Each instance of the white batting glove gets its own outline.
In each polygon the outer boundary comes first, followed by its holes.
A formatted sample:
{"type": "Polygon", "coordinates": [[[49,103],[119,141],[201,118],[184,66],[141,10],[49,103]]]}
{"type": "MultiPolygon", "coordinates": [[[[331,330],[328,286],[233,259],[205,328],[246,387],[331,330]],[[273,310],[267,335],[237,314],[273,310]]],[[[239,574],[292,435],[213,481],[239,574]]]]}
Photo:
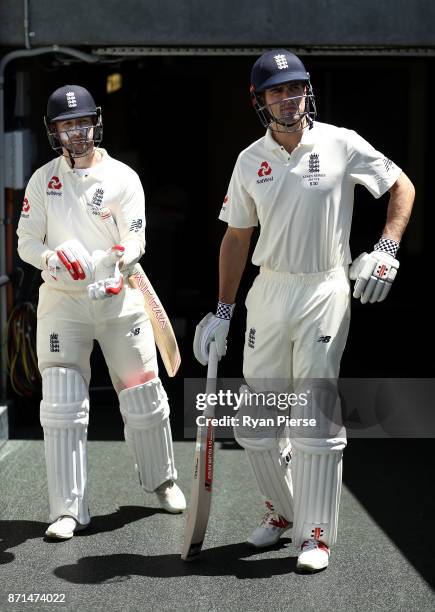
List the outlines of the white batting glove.
{"type": "Polygon", "coordinates": [[[70,240],[62,243],[58,246],[53,254],[47,259],[47,270],[54,280],[60,280],[64,281],[67,279],[75,281],[82,281],[86,280],[88,282],[93,279],[94,268],[91,256],[82,244],[76,240],[70,240]]]}
{"type": "Polygon", "coordinates": [[[118,262],[122,269],[122,258],[124,254],[125,247],[121,245],[114,245],[112,248],[105,252],[105,254],[99,259],[98,263],[106,267],[110,267],[114,265],[118,262]]]}
{"type": "Polygon", "coordinates": [[[123,276],[119,268],[119,260],[115,263],[113,276],[107,278],[88,285],[87,289],[89,298],[93,300],[99,300],[109,298],[119,294],[123,287],[124,281],[123,276]]]}
{"type": "Polygon", "coordinates": [[[350,279],[356,281],[354,288],[353,297],[360,298],[362,304],[369,302],[371,303],[383,301],[387,297],[397,273],[399,266],[399,261],[389,254],[380,250],[375,250],[369,254],[363,253],[353,261],[350,267],[349,274],[350,279]]]}
{"type": "Polygon", "coordinates": [[[219,360],[226,354],[227,346],[227,337],[229,330],[232,313],[235,305],[225,304],[219,301],[216,315],[209,313],[200,321],[196,328],[193,346],[194,354],[197,360],[203,365],[208,364],[210,343],[214,340],[216,344],[216,349],[219,360]]]}
{"type": "Polygon", "coordinates": [[[90,299],[97,300],[109,298],[119,294],[123,287],[123,276],[120,270],[122,267],[122,258],[125,248],[121,245],[116,245],[106,251],[97,250],[93,252],[92,257],[95,267],[95,275],[96,281],[88,286],[88,295],[90,299]]]}

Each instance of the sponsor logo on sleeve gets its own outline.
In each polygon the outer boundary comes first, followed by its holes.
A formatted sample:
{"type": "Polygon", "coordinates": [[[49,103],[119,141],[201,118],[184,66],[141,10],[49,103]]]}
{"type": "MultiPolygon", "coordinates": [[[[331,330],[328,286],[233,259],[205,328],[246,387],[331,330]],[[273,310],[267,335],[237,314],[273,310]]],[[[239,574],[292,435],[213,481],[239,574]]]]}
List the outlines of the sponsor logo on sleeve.
{"type": "Polygon", "coordinates": [[[229,201],[228,194],[224,197],[223,204],[221,209],[221,213],[224,213],[226,210],[229,204],[229,201]]]}
{"type": "Polygon", "coordinates": [[[383,160],[382,160],[385,167],[386,172],[388,173],[394,165],[394,162],[386,157],[384,157],[383,160]]]}
{"type": "Polygon", "coordinates": [[[132,220],[129,230],[130,232],[134,232],[136,233],[140,231],[142,229],[143,225],[143,219],[141,218],[137,219],[132,220]]]}
{"type": "Polygon", "coordinates": [[[25,197],[23,201],[21,213],[21,217],[26,218],[28,218],[29,217],[30,205],[27,197],[25,197]]]}

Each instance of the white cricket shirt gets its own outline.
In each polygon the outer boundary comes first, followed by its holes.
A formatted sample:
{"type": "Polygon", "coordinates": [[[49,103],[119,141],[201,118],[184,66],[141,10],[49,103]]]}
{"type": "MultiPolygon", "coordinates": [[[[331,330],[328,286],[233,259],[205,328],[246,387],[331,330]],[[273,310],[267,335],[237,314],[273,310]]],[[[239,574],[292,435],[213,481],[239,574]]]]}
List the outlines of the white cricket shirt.
{"type": "MultiPolygon", "coordinates": [[[[138,175],[127,165],[110,157],[104,149],[97,148],[102,155],[101,162],[88,169],[86,173],[72,171],[64,156],[60,156],[35,171],[28,183],[17,231],[18,237],[18,251],[21,258],[37,268],[44,269],[48,250],[54,251],[63,241],[74,239],[79,240],[91,255],[96,250],[106,250],[117,244],[125,245],[126,265],[136,262],[144,253],[145,241],[145,201],[143,189],[138,175]]],[[[44,270],[42,276],[46,282],[56,287],[56,281],[44,270]]]]}
{"type": "Polygon", "coordinates": [[[376,199],[394,185],[402,170],[353,131],[315,121],[313,128],[304,130],[300,143],[290,154],[274,140],[270,131],[243,151],[238,157],[219,218],[235,228],[248,228],[260,224],[260,234],[252,258],[253,264],[274,270],[295,273],[313,273],[334,269],[352,262],[349,244],[355,184],[364,185],[376,199]]]}

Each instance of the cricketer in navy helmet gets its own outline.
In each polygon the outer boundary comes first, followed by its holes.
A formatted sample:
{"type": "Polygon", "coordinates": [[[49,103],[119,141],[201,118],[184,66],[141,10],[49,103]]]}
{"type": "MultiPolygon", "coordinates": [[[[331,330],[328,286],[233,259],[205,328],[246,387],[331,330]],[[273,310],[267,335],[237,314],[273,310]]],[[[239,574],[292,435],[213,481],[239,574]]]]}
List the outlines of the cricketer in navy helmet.
{"type": "MultiPolygon", "coordinates": [[[[309,431],[299,420],[286,431],[277,427],[259,431],[248,426],[235,428],[235,438],[245,449],[266,505],[266,516],[247,541],[259,548],[274,544],[285,531],[293,526],[292,540],[297,547],[299,569],[313,572],[327,567],[331,548],[336,541],[342,474],[342,456],[346,440],[336,388],[340,362],[348,334],[350,303],[350,279],[356,280],[353,295],[364,303],[382,301],[387,296],[399,267],[396,254],[411,212],[415,193],[412,183],[400,168],[353,131],[316,121],[315,101],[309,75],[301,60],[291,52],[281,49],[264,53],[254,64],[251,75],[251,101],[267,133],[239,154],[219,218],[229,224],[221,245],[219,299],[216,314],[209,313],[197,326],[193,352],[200,363],[207,364],[209,343],[215,339],[220,358],[226,353],[226,340],[239,284],[247,259],[253,228],[260,224],[260,234],[251,260],[260,270],[246,298],[247,316],[243,369],[248,393],[268,390],[294,392],[302,400],[291,408],[291,416],[316,423],[309,431]],[[386,224],[371,252],[362,254],[352,263],[349,244],[355,184],[363,184],[376,199],[390,191],[386,224]]],[[[254,402],[246,401],[238,415],[252,414],[254,402]]]]}
{"type": "Polygon", "coordinates": [[[167,510],[175,513],[185,510],[185,498],[175,482],[177,475],[174,460],[167,396],[160,380],[151,322],[145,311],[142,291],[129,286],[127,280],[133,266],[145,252],[145,213],[144,192],[138,175],[128,166],[114,159],[100,145],[103,133],[102,115],[89,91],[79,85],[67,85],[56,90],[49,96],[45,124],[49,141],[58,156],[37,170],[28,183],[18,229],[18,251],[21,258],[42,271],[43,282],[40,288],[37,316],[37,347],[38,363],[42,378],[42,395],[40,418],[44,433],[50,514],[46,537],[65,540],[89,524],[86,440],[89,415],[90,356],[95,339],[99,342],[119,399],[126,441],[132,453],[142,487],[157,494],[160,504],[167,510]]]}

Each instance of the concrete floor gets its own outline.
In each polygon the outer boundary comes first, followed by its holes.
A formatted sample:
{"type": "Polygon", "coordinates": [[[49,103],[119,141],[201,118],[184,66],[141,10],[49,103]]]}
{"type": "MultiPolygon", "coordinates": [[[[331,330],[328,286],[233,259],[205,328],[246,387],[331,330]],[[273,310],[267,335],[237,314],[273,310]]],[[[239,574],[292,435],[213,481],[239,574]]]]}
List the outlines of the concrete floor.
{"type": "MultiPolygon", "coordinates": [[[[383,453],[367,452],[367,445],[355,442],[346,449],[345,472],[354,478],[345,478],[341,507],[339,544],[334,548],[329,569],[313,576],[295,574],[295,551],[291,544],[291,532],[272,549],[258,553],[247,547],[244,540],[261,517],[263,511],[244,452],[234,448],[217,445],[213,507],[203,554],[193,563],[182,563],[180,556],[185,517],[170,515],[160,510],[153,495],[144,494],[138,485],[125,444],[119,441],[90,441],[89,446],[89,468],[92,523],[90,528],[66,542],[52,543],[42,540],[48,516],[43,444],[41,440],[11,440],[0,450],[0,561],[1,567],[0,610],[187,610],[191,611],[250,610],[352,610],[375,611],[435,610],[434,566],[428,529],[433,515],[433,495],[427,490],[413,500],[420,487],[418,480],[413,480],[409,462],[392,455],[388,446],[382,445],[383,453]],[[8,603],[8,593],[64,593],[65,603],[8,603]],[[388,461],[399,467],[392,473],[388,461]]],[[[190,442],[176,442],[175,447],[181,486],[189,494],[194,444],[190,442]]]]}

